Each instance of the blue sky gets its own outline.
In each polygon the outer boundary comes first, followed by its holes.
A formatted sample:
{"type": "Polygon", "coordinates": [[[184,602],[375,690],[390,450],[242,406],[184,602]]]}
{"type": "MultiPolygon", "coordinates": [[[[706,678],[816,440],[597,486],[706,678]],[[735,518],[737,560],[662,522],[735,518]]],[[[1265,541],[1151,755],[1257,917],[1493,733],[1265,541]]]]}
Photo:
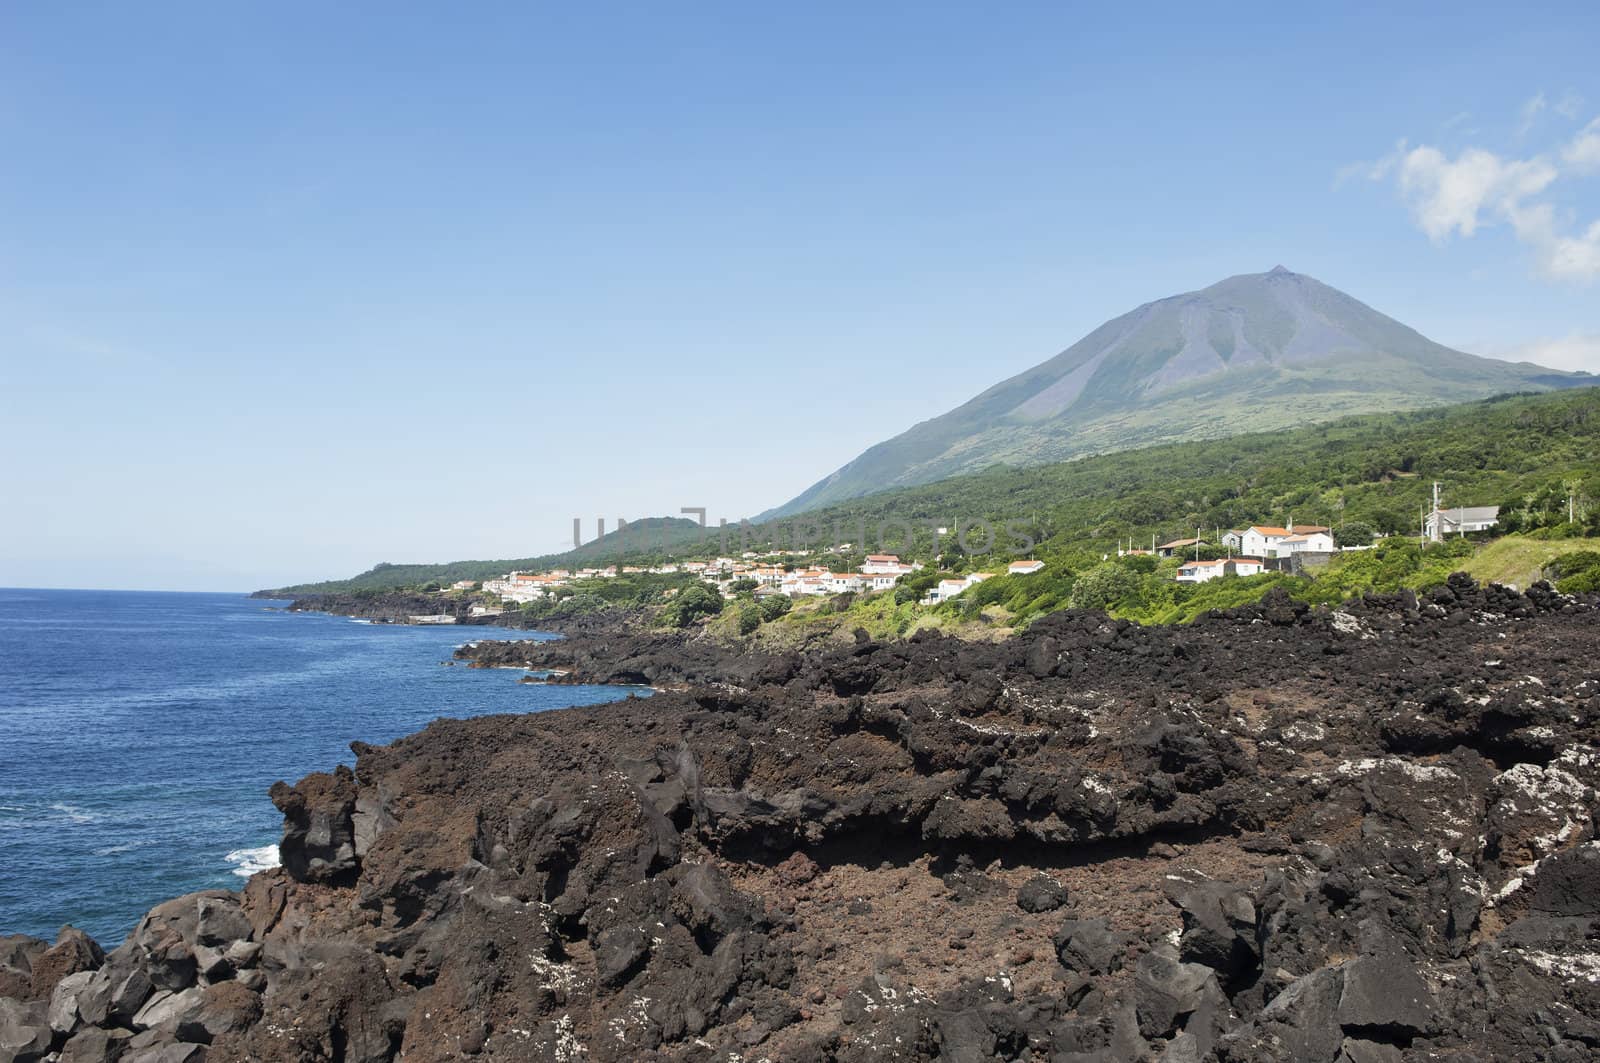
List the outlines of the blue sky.
{"type": "Polygon", "coordinates": [[[1060,5],[690,5],[476,5],[447,19],[437,6],[272,4],[6,5],[0,12],[0,362],[0,584],[232,590],[351,573],[376,562],[528,555],[563,546],[574,515],[633,518],[697,505],[733,519],[785,500],[863,449],[1041,360],[1133,305],[1280,263],[1335,285],[1448,345],[1600,371],[1600,190],[1599,14],[1592,4],[1548,5],[1540,15],[1460,4],[1294,14],[1284,6],[1149,9],[1134,19],[1060,5]]]}

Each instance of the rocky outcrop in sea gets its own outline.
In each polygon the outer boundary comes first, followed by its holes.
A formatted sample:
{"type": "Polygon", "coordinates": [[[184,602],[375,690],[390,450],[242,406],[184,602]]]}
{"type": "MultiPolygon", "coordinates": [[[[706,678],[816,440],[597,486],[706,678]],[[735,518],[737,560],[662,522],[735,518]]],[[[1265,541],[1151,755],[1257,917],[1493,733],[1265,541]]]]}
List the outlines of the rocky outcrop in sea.
{"type": "Polygon", "coordinates": [[[974,644],[928,633],[894,644],[868,640],[802,655],[760,655],[673,635],[594,630],[542,645],[479,646],[471,659],[685,688],[606,706],[441,722],[387,747],[355,745],[356,765],[274,786],[270,797],[284,816],[283,867],[255,875],[242,892],[192,894],[157,907],[109,954],[69,928],[55,944],[8,937],[0,948],[0,1060],[605,1060],[742,1061],[1215,1061],[1588,1060],[1600,1053],[1600,864],[1595,818],[1600,772],[1600,611],[1539,585],[1524,595],[1454,577],[1447,588],[1312,610],[1279,596],[1181,628],[1143,628],[1090,613],[1053,614],[1006,642],[974,644]]]}

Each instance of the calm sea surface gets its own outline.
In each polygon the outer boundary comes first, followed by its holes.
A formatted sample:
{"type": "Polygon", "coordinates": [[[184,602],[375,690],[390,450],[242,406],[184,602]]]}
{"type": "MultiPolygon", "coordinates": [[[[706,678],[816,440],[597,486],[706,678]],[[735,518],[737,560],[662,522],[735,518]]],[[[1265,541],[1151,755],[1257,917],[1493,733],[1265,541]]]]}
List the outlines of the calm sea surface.
{"type": "Polygon", "coordinates": [[[249,873],[275,862],[281,818],[265,795],[270,783],[353,762],[349,741],[386,742],[421,728],[434,718],[537,711],[618,699],[617,688],[518,685],[519,671],[442,667],[456,645],[473,638],[530,637],[497,629],[371,625],[343,618],[276,611],[278,604],[234,595],[0,589],[0,932],[52,937],[68,921],[110,946],[119,942],[148,907],[171,896],[207,887],[239,888],[249,873]]]}

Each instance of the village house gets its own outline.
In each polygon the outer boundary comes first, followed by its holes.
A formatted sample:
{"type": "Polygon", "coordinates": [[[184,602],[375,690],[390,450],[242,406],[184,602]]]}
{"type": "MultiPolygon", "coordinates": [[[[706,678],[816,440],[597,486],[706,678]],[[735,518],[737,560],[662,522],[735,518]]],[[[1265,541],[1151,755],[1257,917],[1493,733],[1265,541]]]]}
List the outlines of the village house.
{"type": "Polygon", "coordinates": [[[1201,583],[1223,576],[1226,563],[1224,559],[1189,561],[1180,566],[1176,575],[1176,581],[1181,582],[1201,583]]]}
{"type": "Polygon", "coordinates": [[[897,573],[878,572],[876,573],[863,573],[868,589],[878,591],[892,589],[900,577],[897,573]]]}
{"type": "Polygon", "coordinates": [[[1234,558],[1187,562],[1180,567],[1175,579],[1180,582],[1201,583],[1224,576],[1249,576],[1261,574],[1266,568],[1265,562],[1262,558],[1248,557],[1234,557],[1234,558]]]}
{"type": "Polygon", "coordinates": [[[451,584],[450,589],[454,591],[468,591],[476,589],[478,585],[478,581],[474,580],[460,580],[451,584]]]}
{"type": "Polygon", "coordinates": [[[1179,553],[1191,549],[1204,541],[1197,538],[1182,538],[1165,543],[1156,547],[1156,554],[1161,557],[1172,557],[1179,553]]]}
{"type": "Polygon", "coordinates": [[[898,555],[883,554],[867,555],[861,569],[863,573],[892,573],[899,575],[911,571],[911,567],[902,563],[898,555]]]}
{"type": "Polygon", "coordinates": [[[934,604],[952,599],[971,587],[987,579],[992,578],[993,573],[975,572],[964,577],[941,580],[927,595],[923,600],[923,604],[934,604]]]}
{"type": "Polygon", "coordinates": [[[1272,557],[1285,556],[1296,549],[1280,552],[1280,547],[1283,541],[1297,535],[1304,536],[1324,535],[1328,550],[1333,550],[1332,539],[1326,535],[1332,530],[1325,526],[1307,525],[1298,526],[1291,523],[1286,527],[1268,526],[1251,526],[1246,529],[1229,531],[1223,537],[1223,544],[1245,555],[1257,557],[1272,557]]]}
{"type": "Polygon", "coordinates": [[[1477,533],[1493,527],[1498,523],[1498,506],[1475,506],[1436,510],[1428,516],[1425,527],[1426,538],[1437,541],[1450,535],[1477,533]]]}
{"type": "Polygon", "coordinates": [[[540,574],[514,571],[498,579],[483,581],[482,588],[485,592],[499,596],[504,601],[525,603],[539,599],[556,587],[564,585],[568,582],[564,569],[561,574],[554,573],[540,574]]]}
{"type": "Polygon", "coordinates": [[[832,575],[821,570],[809,569],[786,573],[781,580],[780,586],[783,592],[792,596],[819,595],[828,593],[828,581],[824,578],[832,575]]]}
{"type": "Polygon", "coordinates": [[[1330,553],[1338,549],[1334,540],[1328,531],[1313,531],[1315,532],[1297,533],[1285,537],[1278,543],[1276,556],[1283,557],[1299,553],[1330,553]]]}
{"type": "Polygon", "coordinates": [[[841,593],[860,590],[864,585],[864,579],[862,575],[857,573],[828,573],[830,593],[841,593]]]}
{"type": "Polygon", "coordinates": [[[1041,571],[1045,566],[1044,561],[1031,560],[1013,561],[1008,566],[1008,574],[1015,575],[1024,575],[1031,574],[1041,571]]]}

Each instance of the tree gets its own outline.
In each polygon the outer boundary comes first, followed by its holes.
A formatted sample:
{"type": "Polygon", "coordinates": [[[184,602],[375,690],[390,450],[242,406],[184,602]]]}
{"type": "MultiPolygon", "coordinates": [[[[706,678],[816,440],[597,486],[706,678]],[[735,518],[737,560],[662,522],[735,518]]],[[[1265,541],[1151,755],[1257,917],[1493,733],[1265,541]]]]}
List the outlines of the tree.
{"type": "Polygon", "coordinates": [[[773,595],[759,602],[758,607],[764,620],[769,621],[775,620],[788,612],[792,606],[792,602],[790,598],[784,595],[773,595]]]}
{"type": "Polygon", "coordinates": [[[1333,535],[1336,544],[1341,547],[1363,546],[1370,545],[1375,535],[1375,531],[1369,524],[1359,521],[1351,521],[1334,530],[1333,535]]]}
{"type": "Polygon", "coordinates": [[[738,633],[742,636],[748,636],[758,629],[763,621],[761,609],[752,602],[740,603],[736,617],[738,633]]]}
{"type": "Polygon", "coordinates": [[[703,617],[717,615],[724,605],[721,596],[698,583],[684,588],[672,601],[663,614],[667,623],[675,627],[687,627],[703,617]]]}
{"type": "Polygon", "coordinates": [[[1120,601],[1134,590],[1137,582],[1135,575],[1122,565],[1109,561],[1095,566],[1079,576],[1073,585],[1069,604],[1074,608],[1105,609],[1120,601]]]}

